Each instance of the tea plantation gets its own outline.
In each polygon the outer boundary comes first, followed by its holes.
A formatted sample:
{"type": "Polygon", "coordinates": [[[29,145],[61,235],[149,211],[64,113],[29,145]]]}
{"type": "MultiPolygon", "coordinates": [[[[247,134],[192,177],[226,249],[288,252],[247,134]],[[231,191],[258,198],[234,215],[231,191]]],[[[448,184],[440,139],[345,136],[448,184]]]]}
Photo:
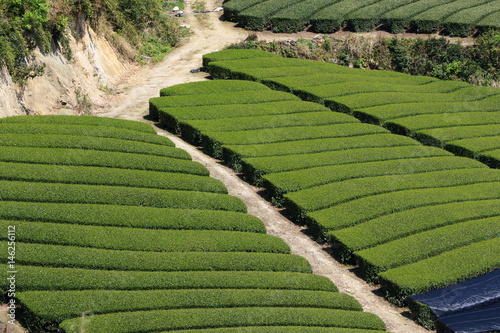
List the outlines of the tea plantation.
{"type": "MultiPolygon", "coordinates": [[[[341,261],[358,263],[360,273],[368,282],[380,282],[387,298],[400,306],[407,296],[449,285],[481,275],[500,267],[498,252],[500,248],[500,172],[474,159],[457,156],[441,148],[424,145],[412,138],[394,134],[379,125],[363,123],[350,114],[335,112],[320,103],[298,100],[291,94],[263,89],[263,84],[254,83],[253,88],[240,79],[258,81],[316,102],[323,100],[326,106],[347,105],[340,110],[353,114],[357,109],[339,98],[357,97],[356,102],[372,108],[372,96],[382,95],[380,105],[390,104],[400,96],[406,100],[396,104],[417,106],[421,99],[427,100],[420,113],[435,118],[427,124],[433,128],[446,127],[454,128],[456,133],[467,127],[459,124],[459,112],[471,113],[474,106],[498,121],[498,109],[490,102],[500,96],[495,90],[474,88],[462,83],[447,83],[430,78],[416,77],[390,72],[354,70],[330,64],[268,56],[263,52],[251,50],[228,50],[207,55],[204,60],[214,78],[233,78],[232,82],[217,81],[183,85],[162,90],[163,97],[150,99],[150,113],[171,131],[175,131],[194,144],[203,146],[206,152],[223,160],[245,176],[248,181],[264,187],[275,203],[283,204],[288,215],[298,223],[306,224],[317,236],[325,239],[333,246],[334,254],[341,261]],[[442,124],[434,120],[447,109],[432,108],[431,97],[437,106],[445,100],[460,102],[464,109],[456,108],[442,124]],[[192,89],[193,95],[175,95],[175,91],[187,91],[192,89]],[[351,89],[359,87],[360,93],[343,88],[344,83],[351,89]],[[225,87],[232,83],[233,91],[226,94],[225,87]],[[251,101],[255,93],[260,97],[251,101]]],[[[479,138],[496,138],[486,131],[477,133],[479,138]]]]}
{"type": "Polygon", "coordinates": [[[383,24],[390,32],[397,33],[413,28],[419,33],[435,33],[444,29],[452,36],[470,36],[476,29],[483,30],[500,27],[499,15],[500,11],[500,0],[494,0],[325,0],[230,0],[224,4],[224,15],[227,20],[237,22],[246,29],[253,30],[261,30],[269,27],[275,32],[284,32],[288,33],[301,31],[310,25],[313,31],[321,33],[331,33],[346,27],[352,31],[361,32],[370,31],[383,24]]]}
{"type": "Polygon", "coordinates": [[[385,331],[384,323],[376,316],[362,311],[360,304],[351,297],[340,293],[328,278],[311,274],[311,267],[304,258],[291,254],[288,246],[280,239],[266,234],[263,222],[247,213],[242,201],[229,195],[221,182],[208,177],[208,169],[192,161],[187,153],[174,147],[172,142],[156,134],[150,126],[142,123],[101,118],[66,116],[20,116],[1,119],[0,172],[0,225],[10,233],[2,233],[4,245],[14,256],[9,270],[2,269],[1,288],[6,302],[18,304],[16,317],[32,331],[83,332],[229,332],[233,331],[292,332],[373,333],[385,331]]]}

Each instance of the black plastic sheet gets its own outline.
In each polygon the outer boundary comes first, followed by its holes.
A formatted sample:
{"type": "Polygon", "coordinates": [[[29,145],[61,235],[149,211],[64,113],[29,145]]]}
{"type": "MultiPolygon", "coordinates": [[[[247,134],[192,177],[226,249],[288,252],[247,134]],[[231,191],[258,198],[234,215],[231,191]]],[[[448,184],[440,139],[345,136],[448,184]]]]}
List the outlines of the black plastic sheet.
{"type": "Polygon", "coordinates": [[[411,296],[410,299],[426,304],[436,316],[438,320],[436,326],[445,332],[458,333],[473,333],[488,332],[500,330],[500,268],[491,273],[472,279],[444,288],[430,291],[422,294],[411,296]]]}

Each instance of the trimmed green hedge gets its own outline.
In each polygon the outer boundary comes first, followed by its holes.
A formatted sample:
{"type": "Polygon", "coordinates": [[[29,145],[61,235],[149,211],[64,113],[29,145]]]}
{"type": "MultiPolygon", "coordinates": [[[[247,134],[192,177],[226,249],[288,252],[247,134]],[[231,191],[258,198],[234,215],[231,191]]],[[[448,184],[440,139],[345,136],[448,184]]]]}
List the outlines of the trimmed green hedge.
{"type": "MultiPolygon", "coordinates": [[[[306,273],[289,272],[237,271],[195,271],[175,272],[155,271],[157,272],[140,271],[106,270],[28,266],[19,264],[15,266],[21,274],[16,275],[16,291],[38,290],[42,291],[73,290],[144,290],[167,289],[268,289],[337,291],[333,283],[327,277],[306,273]]],[[[7,271],[0,271],[2,293],[8,289],[7,280],[7,271]]]]}
{"type": "Polygon", "coordinates": [[[149,114],[153,119],[157,119],[161,118],[162,108],[177,107],[181,105],[185,107],[218,105],[239,104],[249,104],[278,101],[299,101],[297,97],[292,95],[270,90],[251,90],[249,91],[245,91],[213,94],[195,95],[197,96],[186,95],[159,97],[150,99],[149,114]]]}
{"type": "Polygon", "coordinates": [[[392,10],[399,8],[410,3],[415,2],[415,0],[383,0],[370,5],[365,6],[354,11],[348,13],[347,26],[352,30],[358,32],[367,32],[375,29],[381,22],[381,16],[385,13],[392,10]]]}
{"type": "Polygon", "coordinates": [[[11,180],[31,182],[40,182],[93,185],[122,186],[144,188],[169,189],[218,193],[227,193],[227,190],[222,182],[218,180],[204,176],[187,174],[150,171],[123,169],[118,169],[106,167],[70,166],[36,164],[18,163],[0,162],[0,180],[11,180]]]}
{"type": "Polygon", "coordinates": [[[346,327],[381,330],[385,330],[385,325],[379,318],[372,314],[358,311],[352,311],[328,309],[292,308],[261,308],[257,307],[247,308],[209,309],[165,310],[130,312],[93,316],[82,323],[80,318],[72,319],[63,322],[60,326],[69,333],[80,332],[83,327],[87,330],[92,332],[119,333],[131,332],[135,333],[168,330],[202,328],[230,327],[239,326],[279,326],[283,325],[302,326],[346,327]],[[119,323],[128,323],[125,325],[119,323]]]}
{"type": "Polygon", "coordinates": [[[238,212],[192,209],[159,208],[139,206],[105,205],[94,204],[21,202],[1,201],[0,218],[11,220],[40,221],[58,223],[69,223],[81,225],[119,226],[126,227],[156,229],[187,230],[218,230],[241,231],[265,233],[265,228],[262,222],[254,216],[238,212]]]}
{"type": "Polygon", "coordinates": [[[393,268],[419,261],[453,249],[500,236],[500,215],[488,218],[475,220],[469,220],[419,233],[377,246],[354,253],[356,260],[365,279],[369,281],[376,282],[378,273],[393,268]]]}
{"type": "Polygon", "coordinates": [[[419,1],[415,1],[411,3],[384,13],[381,16],[381,21],[386,25],[390,32],[395,33],[401,33],[410,28],[413,24],[412,19],[416,15],[433,8],[442,5],[456,1],[457,0],[421,0],[419,1]]]}
{"type": "Polygon", "coordinates": [[[161,290],[119,291],[84,290],[80,291],[45,291],[25,292],[20,295],[19,300],[29,305],[29,311],[43,322],[59,322],[74,317],[79,317],[83,312],[90,311],[95,314],[136,311],[200,308],[264,307],[302,307],[336,309],[356,311],[362,311],[360,304],[353,298],[345,294],[321,291],[289,290],[235,289],[189,289],[187,290],[161,290]]]}
{"type": "Polygon", "coordinates": [[[351,138],[368,135],[377,134],[385,134],[389,132],[382,128],[366,124],[356,123],[350,123],[346,124],[338,124],[313,126],[312,125],[277,128],[271,128],[252,130],[248,130],[229,132],[205,132],[207,144],[222,143],[226,145],[251,145],[286,142],[293,142],[297,145],[301,145],[300,141],[333,138],[351,138]]]}
{"type": "MultiPolygon", "coordinates": [[[[279,238],[262,233],[206,230],[138,230],[134,228],[72,225],[57,223],[12,221],[0,220],[0,225],[6,229],[10,225],[16,225],[16,237],[24,242],[42,244],[63,245],[115,250],[166,252],[192,252],[196,251],[215,252],[254,252],[289,253],[291,249],[279,238]]],[[[7,233],[0,238],[7,241],[7,233]]]]}
{"type": "Polygon", "coordinates": [[[201,329],[176,331],[168,331],[172,333],[380,333],[386,331],[373,330],[330,327],[317,327],[295,326],[248,326],[250,327],[227,328],[201,329]]]}
{"type": "MultiPolygon", "coordinates": [[[[203,66],[207,68],[209,63],[217,61],[221,61],[241,59],[262,58],[278,58],[279,56],[269,52],[262,51],[262,50],[247,49],[245,50],[225,50],[222,52],[218,51],[203,55],[203,66]]],[[[224,4],[224,15],[226,15],[229,7],[234,6],[239,3],[243,3],[244,2],[249,3],[252,1],[259,2],[263,0],[233,0],[235,1],[228,2],[224,4]]]]}
{"type": "Polygon", "coordinates": [[[33,134],[0,134],[0,146],[28,147],[49,148],[58,148],[81,149],[120,152],[127,153],[153,155],[177,158],[182,159],[191,159],[190,155],[186,152],[178,148],[167,146],[134,141],[108,138],[86,137],[67,135],[41,134],[36,134],[37,140],[33,140],[33,134]]]}
{"type": "Polygon", "coordinates": [[[451,156],[450,153],[437,148],[422,146],[415,144],[404,146],[383,147],[371,148],[360,148],[341,151],[334,151],[309,154],[267,157],[251,158],[242,159],[243,169],[259,178],[264,174],[298,170],[320,166],[339,165],[354,163],[359,163],[390,160],[393,159],[407,159],[421,157],[451,156]]]}
{"type": "Polygon", "coordinates": [[[456,36],[465,37],[469,36],[474,33],[476,23],[488,15],[499,10],[500,6],[500,1],[494,1],[496,0],[477,6],[469,8],[456,12],[452,15],[447,17],[444,21],[444,26],[448,33],[452,36],[456,36]]]}
{"type": "Polygon", "coordinates": [[[110,138],[142,142],[174,147],[174,145],[168,138],[153,134],[136,131],[122,128],[98,126],[74,125],[67,126],[60,124],[16,123],[0,122],[0,133],[5,134],[29,134],[33,135],[46,134],[81,136],[80,140],[85,140],[81,137],[95,137],[110,138]]]}
{"type": "Polygon", "coordinates": [[[303,0],[268,0],[266,1],[262,1],[250,7],[243,10],[237,14],[237,19],[240,24],[244,29],[251,30],[262,30],[271,24],[270,20],[272,15],[282,10],[280,9],[286,8],[302,1],[303,0]]]}
{"type": "Polygon", "coordinates": [[[302,257],[296,255],[286,254],[239,252],[156,252],[113,250],[88,248],[69,246],[33,244],[17,242],[16,247],[17,253],[16,264],[50,267],[59,267],[131,271],[209,271],[213,270],[222,271],[279,271],[311,273],[311,267],[308,261],[302,257]]]}
{"type": "Polygon", "coordinates": [[[160,91],[160,96],[190,95],[213,94],[219,93],[236,92],[256,90],[269,90],[269,88],[253,82],[245,81],[203,81],[181,84],[162,89],[160,91]]]}
{"type": "Polygon", "coordinates": [[[208,170],[199,163],[188,160],[159,156],[154,156],[150,155],[100,151],[76,149],[52,148],[12,147],[0,147],[0,161],[9,162],[65,165],[84,166],[107,167],[128,169],[186,173],[190,174],[208,176],[209,174],[208,170]]]}
{"type": "Polygon", "coordinates": [[[429,102],[419,101],[412,103],[398,103],[385,105],[381,106],[365,108],[354,111],[354,115],[358,118],[366,122],[372,122],[377,124],[381,124],[389,120],[419,115],[446,114],[455,115],[450,119],[457,119],[454,117],[460,117],[463,112],[465,118],[469,112],[493,112],[498,111],[498,104],[500,101],[500,96],[495,95],[479,101],[473,102],[429,102]]]}
{"type": "Polygon", "coordinates": [[[389,159],[382,161],[356,163],[325,166],[271,174],[263,176],[265,186],[274,192],[281,191],[281,193],[293,192],[325,184],[353,179],[358,179],[368,177],[414,174],[444,170],[457,170],[465,168],[485,168],[486,166],[478,162],[465,158],[459,158],[452,156],[426,157],[422,157],[403,159],[389,159]]]}
{"type": "Polygon", "coordinates": [[[348,14],[366,6],[377,2],[379,0],[345,0],[327,7],[313,15],[310,22],[313,24],[313,29],[315,32],[326,33],[330,33],[341,29],[346,23],[348,16],[348,14]]]}
{"type": "Polygon", "coordinates": [[[380,282],[386,291],[386,297],[395,303],[400,304],[408,296],[425,292],[431,289],[436,289],[451,285],[465,280],[485,274],[494,270],[500,268],[500,259],[498,255],[500,248],[500,238],[497,238],[480,242],[451,251],[411,264],[388,270],[388,271],[380,273],[380,282]]]}
{"type": "Polygon", "coordinates": [[[443,3],[442,5],[431,8],[416,15],[412,19],[413,25],[417,27],[417,32],[426,33],[435,33],[444,27],[444,20],[453,14],[462,10],[471,10],[471,8],[485,3],[491,2],[493,0],[476,0],[472,2],[469,0],[458,0],[450,3],[443,3]]]}
{"type": "MultiPolygon", "coordinates": [[[[379,223],[384,221],[376,218],[415,208],[455,202],[468,202],[472,205],[477,201],[495,199],[498,193],[499,182],[495,181],[490,183],[478,183],[466,185],[426,189],[406,190],[376,195],[355,200],[329,208],[311,213],[308,215],[322,225],[329,229],[358,225],[354,227],[336,232],[335,238],[342,235],[342,239],[352,238],[352,242],[358,243],[352,246],[355,250],[372,245],[376,245],[389,237],[395,232],[403,232],[403,228],[399,223],[397,229],[388,234],[388,231],[381,231],[379,223]],[[378,230],[375,234],[373,230],[378,230]]],[[[394,229],[392,225],[386,227],[394,229]]]]}
{"type": "Polygon", "coordinates": [[[81,203],[104,204],[135,206],[146,206],[162,208],[200,209],[223,210],[246,212],[246,205],[239,199],[230,195],[205,192],[135,188],[116,186],[84,185],[42,183],[32,183],[16,181],[0,181],[1,188],[0,201],[27,201],[61,203],[81,203]]]}
{"type": "MultiPolygon", "coordinates": [[[[305,140],[301,141],[291,141],[279,143],[273,143],[257,145],[247,145],[239,146],[228,145],[224,147],[230,151],[236,151],[241,157],[254,157],[273,156],[288,155],[316,153],[325,151],[346,150],[361,148],[408,146],[415,142],[410,139],[382,133],[383,134],[371,134],[348,137],[305,140]]],[[[375,132],[378,129],[373,128],[375,132]]]]}
{"type": "Polygon", "coordinates": [[[271,28],[273,32],[282,33],[290,33],[302,31],[309,22],[312,15],[319,10],[332,4],[341,1],[339,0],[305,0],[286,7],[276,13],[270,18],[271,28]]]}
{"type": "Polygon", "coordinates": [[[133,121],[119,119],[99,117],[75,116],[47,115],[40,116],[34,115],[27,116],[21,116],[9,117],[0,119],[1,123],[35,124],[73,125],[97,126],[106,127],[113,127],[131,130],[153,134],[155,134],[154,129],[149,124],[133,121]]]}
{"type": "Polygon", "coordinates": [[[495,182],[500,182],[500,172],[483,167],[479,162],[476,168],[404,174],[391,176],[387,175],[353,179],[330,183],[303,190],[285,195],[286,201],[292,201],[287,206],[295,205],[305,211],[310,212],[315,211],[342,204],[351,201],[387,193],[417,189],[423,189],[442,188],[473,184],[495,182]]]}

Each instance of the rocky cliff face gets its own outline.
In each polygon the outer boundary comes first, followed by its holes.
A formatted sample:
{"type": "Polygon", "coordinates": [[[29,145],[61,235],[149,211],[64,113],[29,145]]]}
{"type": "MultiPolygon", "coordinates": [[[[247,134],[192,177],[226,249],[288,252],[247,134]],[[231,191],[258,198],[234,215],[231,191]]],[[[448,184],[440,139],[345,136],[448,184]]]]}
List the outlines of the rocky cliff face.
{"type": "Polygon", "coordinates": [[[0,69],[0,117],[28,114],[79,114],[91,112],[94,107],[104,107],[106,94],[120,76],[128,70],[128,66],[119,57],[104,36],[99,36],[80,18],[76,24],[75,29],[77,37],[70,36],[70,44],[73,54],[73,59],[69,62],[59,51],[46,54],[36,51],[36,62],[46,64],[45,71],[42,76],[30,79],[24,87],[14,83],[5,69],[0,69]]]}

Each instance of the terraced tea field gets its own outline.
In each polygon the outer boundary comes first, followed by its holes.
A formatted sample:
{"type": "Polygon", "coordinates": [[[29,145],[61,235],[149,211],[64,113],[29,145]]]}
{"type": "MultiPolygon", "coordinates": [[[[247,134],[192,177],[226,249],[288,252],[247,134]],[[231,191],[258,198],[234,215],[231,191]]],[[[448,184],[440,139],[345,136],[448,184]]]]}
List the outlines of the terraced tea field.
{"type": "Polygon", "coordinates": [[[500,28],[500,1],[495,0],[365,0],[230,0],[224,4],[224,15],[226,19],[238,23],[247,30],[261,30],[268,28],[275,32],[287,33],[301,31],[311,24],[312,31],[322,33],[332,33],[344,27],[356,32],[370,31],[382,25],[394,33],[402,32],[408,29],[413,28],[422,33],[436,33],[443,29],[452,36],[470,36],[476,29],[483,30],[494,28],[500,28]]]}
{"type": "Polygon", "coordinates": [[[350,114],[365,122],[382,126],[397,134],[407,135],[425,144],[440,147],[462,156],[472,157],[494,168],[500,167],[500,135],[499,131],[500,115],[500,90],[489,87],[476,87],[463,82],[443,81],[427,77],[412,76],[400,73],[345,68],[337,65],[306,60],[273,57],[263,62],[259,60],[260,55],[268,57],[267,53],[250,50],[239,52],[234,51],[223,54],[214,53],[206,56],[206,62],[213,60],[208,67],[215,78],[227,78],[259,81],[274,89],[292,93],[304,100],[322,104],[334,111],[350,114]],[[229,60],[238,54],[257,55],[254,59],[229,60]]]}
{"type": "MultiPolygon", "coordinates": [[[[499,172],[474,159],[457,156],[440,148],[423,145],[412,138],[394,134],[380,126],[362,123],[351,115],[335,112],[321,104],[297,100],[295,96],[263,89],[263,85],[254,82],[254,89],[246,82],[232,80],[189,84],[161,90],[164,96],[150,100],[150,112],[172,131],[178,131],[187,141],[203,146],[206,152],[223,160],[237,170],[241,170],[248,181],[264,187],[275,202],[283,204],[287,212],[296,222],[305,224],[332,244],[335,254],[340,260],[358,263],[360,272],[368,282],[380,282],[388,299],[400,305],[406,296],[445,286],[489,272],[500,266],[498,258],[500,228],[499,219],[499,172]],[[232,92],[225,93],[228,84],[232,86],[232,92]],[[260,98],[252,100],[256,93],[260,98]]],[[[434,79],[408,76],[399,73],[354,70],[328,64],[280,58],[256,51],[221,51],[206,56],[205,61],[214,77],[260,81],[272,87],[280,87],[297,95],[317,97],[306,89],[320,85],[326,81],[332,86],[336,82],[358,83],[362,90],[367,86],[379,93],[384,86],[404,97],[405,92],[417,89],[420,94],[450,94],[459,89],[465,90],[448,98],[458,98],[467,106],[469,102],[496,97],[492,90],[471,88],[463,84],[441,82],[434,79]],[[319,74],[303,74],[311,71],[319,74]],[[298,83],[294,87],[288,81],[298,83]],[[260,56],[268,57],[263,62],[260,56]]],[[[331,101],[336,101],[335,97],[319,96],[326,101],[331,101]]],[[[360,96],[359,101],[368,103],[372,100],[360,96]]],[[[335,94],[343,88],[327,90],[335,94]]]]}
{"type": "Polygon", "coordinates": [[[225,332],[236,331],[372,333],[385,331],[384,323],[376,316],[362,311],[360,304],[352,297],[337,292],[337,288],[326,278],[311,274],[311,266],[303,257],[290,254],[290,248],[281,239],[266,234],[262,221],[246,213],[246,207],[240,199],[229,196],[222,182],[208,177],[208,170],[200,164],[192,161],[187,153],[173,146],[171,141],[156,134],[148,124],[107,118],[51,116],[26,116],[1,119],[0,192],[0,224],[14,233],[3,233],[4,245],[15,249],[15,274],[2,270],[1,290],[5,293],[15,285],[15,295],[8,296],[21,306],[16,314],[32,331],[56,329],[68,332],[225,332]],[[8,280],[6,274],[14,274],[16,281],[8,280]]]}

